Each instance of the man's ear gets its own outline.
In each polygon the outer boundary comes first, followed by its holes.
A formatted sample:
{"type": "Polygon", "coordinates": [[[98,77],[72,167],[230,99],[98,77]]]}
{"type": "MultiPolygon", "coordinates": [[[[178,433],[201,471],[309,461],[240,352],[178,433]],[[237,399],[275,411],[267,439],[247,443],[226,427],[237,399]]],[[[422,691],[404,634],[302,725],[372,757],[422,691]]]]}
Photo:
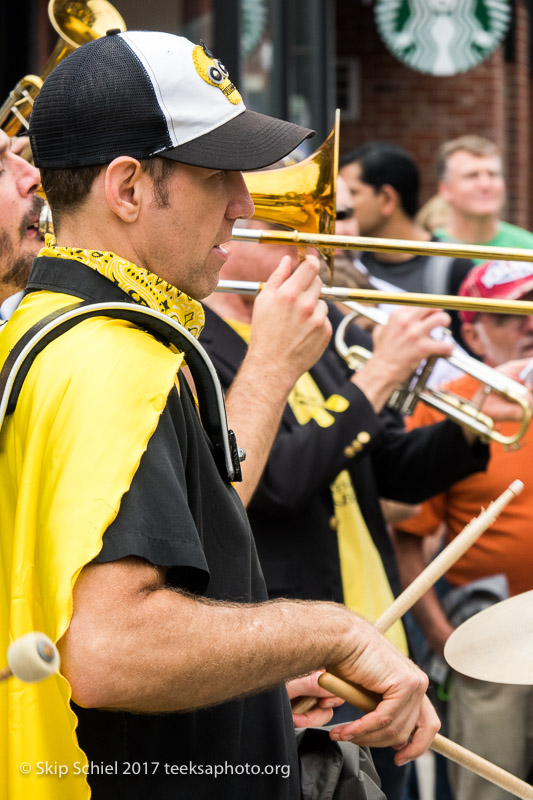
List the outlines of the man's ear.
{"type": "Polygon", "coordinates": [[[397,209],[401,207],[401,204],[399,195],[395,188],[388,184],[384,184],[379,188],[381,213],[385,216],[391,216],[397,209]]]}
{"type": "Polygon", "coordinates": [[[465,343],[473,353],[482,358],[485,354],[485,348],[477,326],[474,322],[463,322],[461,328],[461,335],[465,343]]]}
{"type": "Polygon", "coordinates": [[[445,201],[449,203],[451,198],[449,189],[447,181],[442,180],[437,183],[437,192],[445,201]]]}
{"type": "Polygon", "coordinates": [[[121,220],[128,223],[135,222],[139,215],[142,203],[143,195],[145,191],[147,174],[143,170],[138,160],[128,156],[120,156],[112,161],[106,169],[104,181],[105,195],[108,206],[121,220]]]}

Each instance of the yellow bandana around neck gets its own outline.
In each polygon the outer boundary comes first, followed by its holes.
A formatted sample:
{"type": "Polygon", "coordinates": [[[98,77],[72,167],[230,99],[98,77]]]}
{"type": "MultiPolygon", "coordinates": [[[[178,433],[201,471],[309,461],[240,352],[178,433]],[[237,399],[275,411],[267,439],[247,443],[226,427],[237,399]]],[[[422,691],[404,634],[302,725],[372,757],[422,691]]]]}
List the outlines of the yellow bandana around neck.
{"type": "Polygon", "coordinates": [[[193,335],[198,338],[204,325],[205,317],[201,304],[153,273],[111,252],[59,246],[53,235],[47,234],[44,246],[38,255],[43,256],[77,260],[96,271],[116,284],[130,297],[136,302],[165,314],[182,325],[193,335]]]}

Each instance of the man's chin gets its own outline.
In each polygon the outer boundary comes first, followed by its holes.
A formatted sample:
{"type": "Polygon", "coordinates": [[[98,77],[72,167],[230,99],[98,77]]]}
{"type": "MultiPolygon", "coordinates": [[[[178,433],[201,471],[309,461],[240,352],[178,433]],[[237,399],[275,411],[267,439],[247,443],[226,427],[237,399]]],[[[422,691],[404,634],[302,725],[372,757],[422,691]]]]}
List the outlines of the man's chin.
{"type": "Polygon", "coordinates": [[[489,220],[495,217],[499,217],[501,212],[501,208],[499,203],[489,203],[485,204],[480,204],[474,208],[472,215],[477,218],[483,218],[489,220]]]}
{"type": "Polygon", "coordinates": [[[195,282],[194,286],[181,285],[177,287],[192,299],[201,302],[215,291],[218,284],[218,278],[213,281],[204,281],[201,285],[195,282]]]}
{"type": "Polygon", "coordinates": [[[13,262],[6,269],[2,269],[0,273],[0,284],[7,285],[14,287],[14,291],[22,290],[26,287],[33,261],[37,253],[23,253],[13,262]]]}

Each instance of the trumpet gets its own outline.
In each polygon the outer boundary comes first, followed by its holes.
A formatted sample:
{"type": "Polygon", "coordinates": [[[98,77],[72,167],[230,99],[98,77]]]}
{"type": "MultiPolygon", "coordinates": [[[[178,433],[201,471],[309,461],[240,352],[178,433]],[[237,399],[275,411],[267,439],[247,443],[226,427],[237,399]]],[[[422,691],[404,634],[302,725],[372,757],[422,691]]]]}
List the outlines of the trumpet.
{"type": "MultiPolygon", "coordinates": [[[[517,430],[512,434],[506,436],[495,430],[493,420],[470,401],[436,387],[428,387],[428,381],[440,356],[431,356],[421,364],[414,374],[394,390],[387,404],[404,415],[411,415],[420,401],[444,414],[448,418],[480,437],[483,442],[497,442],[507,449],[516,449],[530,422],[531,410],[528,400],[529,393],[525,386],[470,356],[455,345],[450,355],[445,358],[448,363],[479,381],[483,386],[486,393],[493,392],[520,406],[521,414],[517,430]]],[[[335,349],[353,371],[357,371],[372,357],[372,353],[364,347],[347,344],[345,340],[348,325],[361,315],[380,325],[387,325],[389,315],[377,308],[367,308],[355,302],[345,304],[353,310],[347,314],[338,326],[335,337],[335,349]]],[[[445,331],[446,336],[451,336],[450,331],[445,331]]]]}

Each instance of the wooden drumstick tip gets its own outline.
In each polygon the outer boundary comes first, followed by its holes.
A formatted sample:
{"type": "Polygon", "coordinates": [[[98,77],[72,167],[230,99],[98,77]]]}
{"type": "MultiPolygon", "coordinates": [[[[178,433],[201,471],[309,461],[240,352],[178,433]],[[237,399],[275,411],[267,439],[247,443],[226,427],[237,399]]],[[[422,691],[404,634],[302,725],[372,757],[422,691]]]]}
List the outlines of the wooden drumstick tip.
{"type": "Polygon", "coordinates": [[[7,653],[8,668],[4,669],[0,674],[0,680],[12,675],[27,683],[36,683],[59,671],[60,659],[59,654],[55,645],[45,634],[38,632],[31,632],[16,639],[9,647],[7,653]]]}

